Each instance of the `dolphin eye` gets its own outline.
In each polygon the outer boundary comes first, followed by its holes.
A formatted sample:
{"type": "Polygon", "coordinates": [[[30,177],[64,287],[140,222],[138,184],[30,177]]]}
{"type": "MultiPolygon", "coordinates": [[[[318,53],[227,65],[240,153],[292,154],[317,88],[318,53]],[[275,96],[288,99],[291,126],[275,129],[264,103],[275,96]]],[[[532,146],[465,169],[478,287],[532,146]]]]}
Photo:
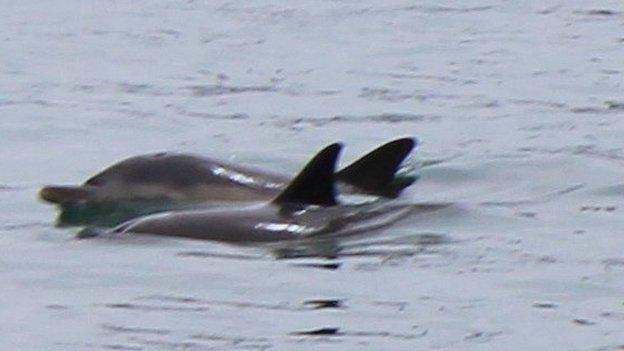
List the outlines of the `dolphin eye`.
{"type": "Polygon", "coordinates": [[[86,185],[97,186],[101,186],[105,184],[106,182],[103,177],[96,176],[89,179],[85,182],[86,185]]]}

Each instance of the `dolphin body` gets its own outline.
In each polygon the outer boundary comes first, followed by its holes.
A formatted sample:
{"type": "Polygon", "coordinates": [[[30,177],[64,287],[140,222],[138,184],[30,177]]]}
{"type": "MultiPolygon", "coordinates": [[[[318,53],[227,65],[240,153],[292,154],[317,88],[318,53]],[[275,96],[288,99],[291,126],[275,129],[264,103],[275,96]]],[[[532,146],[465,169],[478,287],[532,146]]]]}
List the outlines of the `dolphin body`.
{"type": "Polygon", "coordinates": [[[236,243],[257,243],[352,234],[387,226],[417,210],[436,210],[447,205],[426,205],[422,206],[404,205],[381,205],[377,202],[361,205],[339,205],[335,196],[335,180],[334,167],[341,148],[341,144],[332,144],[320,151],[288,185],[272,200],[263,204],[245,207],[210,210],[199,210],[168,212],[140,217],[122,224],[112,230],[114,234],[134,233],[178,237],[236,243]]]}
{"type": "MultiPolygon", "coordinates": [[[[204,208],[207,203],[265,201],[277,196],[289,184],[289,177],[270,172],[236,165],[195,155],[168,153],[157,153],[133,157],[114,164],[88,179],[84,184],[75,186],[44,186],[39,194],[44,201],[59,205],[61,209],[58,221],[59,225],[97,224],[106,226],[115,225],[129,219],[142,215],[176,209],[204,208]]],[[[332,174],[342,189],[352,193],[361,193],[396,199],[402,190],[412,184],[417,178],[413,176],[399,177],[395,175],[401,164],[417,143],[413,138],[400,138],[387,143],[370,152],[340,171],[332,174]]]]}
{"type": "MultiPolygon", "coordinates": [[[[273,197],[283,190],[289,182],[289,177],[270,172],[235,165],[195,155],[168,153],[157,153],[133,157],[112,165],[87,180],[84,184],[76,186],[44,186],[40,191],[40,197],[45,201],[56,204],[85,203],[111,203],[127,201],[139,201],[162,200],[175,202],[186,201],[244,201],[265,200],[273,197]]],[[[349,166],[335,174],[336,180],[353,187],[355,192],[359,192],[393,198],[399,195],[402,190],[413,183],[414,179],[396,181],[395,174],[401,163],[416,145],[413,138],[402,138],[387,143],[367,154],[349,166]]]]}

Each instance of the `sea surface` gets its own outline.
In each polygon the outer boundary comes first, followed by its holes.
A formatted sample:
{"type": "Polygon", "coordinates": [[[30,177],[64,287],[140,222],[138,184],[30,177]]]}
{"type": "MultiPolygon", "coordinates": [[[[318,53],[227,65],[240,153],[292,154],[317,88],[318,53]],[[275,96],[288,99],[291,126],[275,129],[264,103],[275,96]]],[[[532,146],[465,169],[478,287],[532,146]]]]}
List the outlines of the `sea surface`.
{"type": "Polygon", "coordinates": [[[583,350],[604,351],[624,349],[624,4],[621,0],[517,1],[369,1],[251,1],[95,0],[5,1],[0,1],[0,335],[5,350],[583,350]],[[262,247],[241,247],[200,241],[142,237],[75,238],[80,228],[56,228],[56,209],[37,200],[37,191],[43,184],[73,184],[126,157],[157,151],[189,152],[293,175],[319,148],[336,141],[344,142],[343,165],[382,143],[401,136],[416,136],[420,143],[410,162],[419,168],[420,180],[397,200],[410,203],[447,202],[453,205],[439,211],[413,216],[380,233],[362,236],[341,244],[331,256],[288,257],[262,247]]]}

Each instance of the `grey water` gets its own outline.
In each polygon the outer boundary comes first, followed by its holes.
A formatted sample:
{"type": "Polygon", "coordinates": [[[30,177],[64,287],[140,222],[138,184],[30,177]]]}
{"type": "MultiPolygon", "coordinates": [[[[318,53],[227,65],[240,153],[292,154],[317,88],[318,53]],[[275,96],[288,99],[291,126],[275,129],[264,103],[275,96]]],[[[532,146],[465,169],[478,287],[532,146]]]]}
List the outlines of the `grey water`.
{"type": "Polygon", "coordinates": [[[4,348],[24,350],[356,350],[506,349],[618,350],[624,343],[624,259],[623,255],[624,135],[624,6],[621,1],[347,1],[109,1],[3,1],[0,28],[0,226],[0,335],[4,348]],[[37,201],[37,190],[44,184],[73,184],[124,158],[148,152],[171,151],[194,153],[292,175],[323,145],[344,141],[343,165],[385,141],[412,134],[421,141],[410,162],[420,166],[420,180],[398,199],[406,203],[453,203],[439,211],[412,216],[383,231],[340,242],[325,241],[301,247],[243,247],[207,242],[140,236],[77,240],[78,227],[56,227],[57,209],[37,201]]]}

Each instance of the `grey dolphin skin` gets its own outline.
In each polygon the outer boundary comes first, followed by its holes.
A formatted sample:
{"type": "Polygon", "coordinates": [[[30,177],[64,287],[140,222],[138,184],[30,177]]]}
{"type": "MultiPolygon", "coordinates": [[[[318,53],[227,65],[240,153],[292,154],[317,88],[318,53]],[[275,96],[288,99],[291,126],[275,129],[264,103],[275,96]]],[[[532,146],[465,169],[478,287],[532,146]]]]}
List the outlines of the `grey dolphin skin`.
{"type": "MultiPolygon", "coordinates": [[[[341,148],[341,144],[332,144],[320,151],[304,168],[287,187],[272,200],[264,204],[241,208],[169,212],[141,217],[122,224],[111,231],[115,233],[130,233],[180,237],[205,240],[213,240],[234,243],[247,243],[270,242],[313,237],[324,235],[336,235],[361,232],[363,230],[389,224],[408,214],[413,207],[409,205],[395,205],[389,206],[371,205],[359,206],[338,205],[335,196],[335,186],[334,167],[341,148]]],[[[441,206],[434,206],[429,209],[434,210],[441,206]]]]}
{"type": "MultiPolygon", "coordinates": [[[[219,201],[247,201],[266,200],[272,198],[285,188],[289,181],[288,177],[273,173],[239,166],[199,156],[184,154],[159,153],[133,157],[112,165],[89,179],[83,185],[73,186],[46,186],[41,189],[39,195],[44,201],[65,206],[76,204],[114,204],[128,202],[158,202],[165,203],[219,201]]],[[[401,191],[415,181],[416,177],[395,178],[395,174],[402,162],[416,144],[414,138],[401,138],[385,144],[362,157],[349,166],[333,175],[339,182],[348,186],[352,191],[392,198],[397,197],[401,191]]]]}

